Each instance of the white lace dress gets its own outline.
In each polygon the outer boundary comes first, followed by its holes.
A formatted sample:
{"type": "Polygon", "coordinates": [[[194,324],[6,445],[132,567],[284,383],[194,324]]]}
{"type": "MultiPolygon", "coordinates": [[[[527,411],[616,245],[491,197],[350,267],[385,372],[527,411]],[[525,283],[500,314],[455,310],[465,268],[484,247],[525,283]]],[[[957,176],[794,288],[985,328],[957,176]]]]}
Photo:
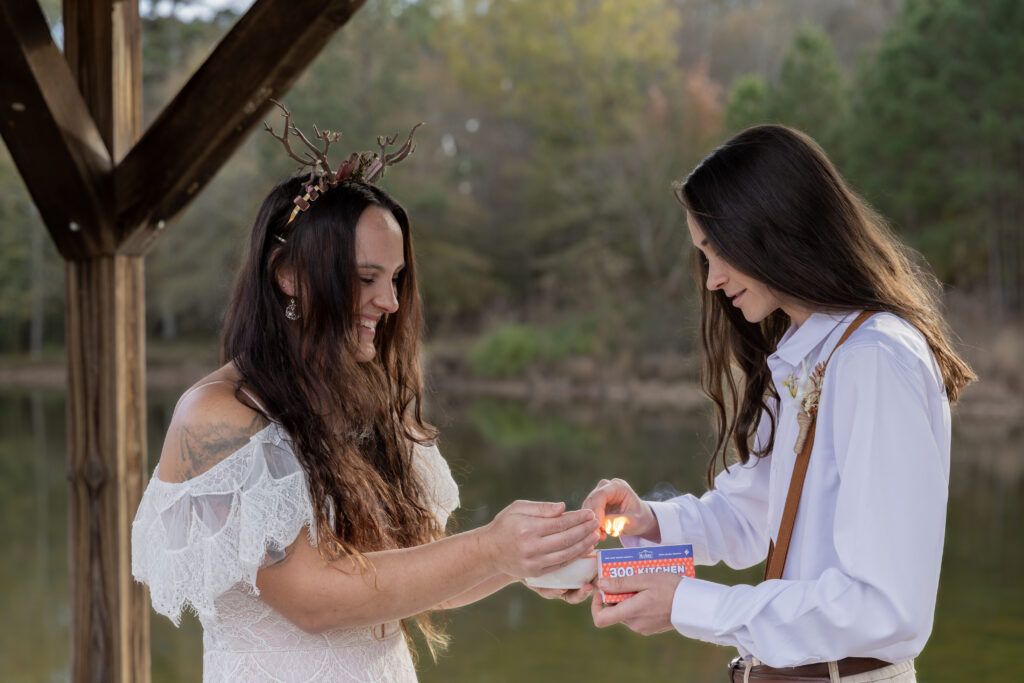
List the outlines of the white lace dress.
{"type": "MultiPolygon", "coordinates": [[[[149,586],[153,607],[178,625],[183,608],[193,609],[204,627],[203,681],[348,682],[417,681],[408,647],[396,621],[373,628],[338,629],[320,634],[305,633],[260,598],[254,581],[268,550],[288,547],[302,531],[316,528],[304,472],[299,465],[286,432],[275,422],[251,437],[248,444],[198,476],[181,483],[168,483],[153,475],[141,501],[132,529],[132,560],[134,577],[149,586]]],[[[430,495],[433,511],[442,526],[458,503],[458,491],[447,464],[435,447],[415,447],[415,466],[430,495]]]]}

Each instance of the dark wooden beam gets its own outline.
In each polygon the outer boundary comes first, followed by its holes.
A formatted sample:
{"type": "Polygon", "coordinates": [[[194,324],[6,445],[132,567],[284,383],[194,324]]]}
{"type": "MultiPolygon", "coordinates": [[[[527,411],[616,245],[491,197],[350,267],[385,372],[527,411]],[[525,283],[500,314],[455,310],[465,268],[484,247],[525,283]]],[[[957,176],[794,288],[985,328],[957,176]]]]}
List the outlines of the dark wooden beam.
{"type": "Polygon", "coordinates": [[[115,171],[115,194],[118,210],[118,224],[126,231],[117,237],[123,252],[144,253],[153,244],[160,228],[194,198],[269,109],[268,99],[282,96],[333,35],[363,5],[363,0],[257,0],[145,133],[115,171]]]}
{"type": "Polygon", "coordinates": [[[0,4],[0,107],[0,131],[57,248],[66,259],[75,259],[101,253],[113,253],[116,248],[116,236],[110,218],[112,164],[110,155],[81,95],[74,77],[58,47],[53,42],[44,16],[35,0],[3,0],[0,4]]]}

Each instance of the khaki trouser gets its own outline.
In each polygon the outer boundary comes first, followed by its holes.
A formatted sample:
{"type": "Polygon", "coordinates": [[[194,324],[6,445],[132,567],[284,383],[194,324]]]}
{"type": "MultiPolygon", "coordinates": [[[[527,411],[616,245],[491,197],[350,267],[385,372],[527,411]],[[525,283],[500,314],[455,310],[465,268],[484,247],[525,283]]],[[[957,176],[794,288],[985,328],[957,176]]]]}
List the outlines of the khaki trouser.
{"type": "Polygon", "coordinates": [[[730,666],[730,680],[734,683],[778,683],[792,681],[827,681],[831,683],[916,683],[916,675],[913,660],[906,662],[890,665],[861,673],[839,676],[839,668],[836,662],[828,662],[827,666],[816,666],[822,673],[806,672],[807,667],[801,667],[799,671],[788,670],[775,670],[762,666],[760,661],[748,657],[744,660],[736,659],[730,666]]]}
{"type": "Polygon", "coordinates": [[[846,677],[833,679],[842,683],[863,683],[878,682],[901,683],[916,683],[916,676],[913,659],[910,661],[896,664],[873,671],[846,677]]]}

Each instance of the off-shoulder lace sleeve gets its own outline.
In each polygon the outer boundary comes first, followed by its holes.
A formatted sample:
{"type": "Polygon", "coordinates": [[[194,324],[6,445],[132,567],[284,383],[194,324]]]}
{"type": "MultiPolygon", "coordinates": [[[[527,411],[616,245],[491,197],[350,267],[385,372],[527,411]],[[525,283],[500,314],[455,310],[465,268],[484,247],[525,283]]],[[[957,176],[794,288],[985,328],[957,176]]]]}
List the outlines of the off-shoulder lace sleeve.
{"type": "MultiPolygon", "coordinates": [[[[274,423],[252,437],[247,445],[196,477],[181,483],[164,482],[154,474],[143,496],[132,527],[132,565],[135,578],[149,586],[153,608],[179,625],[182,610],[188,606],[202,618],[215,616],[214,600],[239,582],[257,594],[256,575],[268,551],[290,546],[304,527],[316,530],[306,479],[283,431],[274,423]]],[[[312,530],[309,539],[315,544],[312,530]]]]}
{"type": "Polygon", "coordinates": [[[439,451],[436,445],[425,446],[417,444],[415,448],[417,456],[414,461],[417,471],[428,497],[432,512],[441,528],[444,528],[451,513],[459,504],[459,496],[458,487],[451,474],[449,466],[439,451]]]}

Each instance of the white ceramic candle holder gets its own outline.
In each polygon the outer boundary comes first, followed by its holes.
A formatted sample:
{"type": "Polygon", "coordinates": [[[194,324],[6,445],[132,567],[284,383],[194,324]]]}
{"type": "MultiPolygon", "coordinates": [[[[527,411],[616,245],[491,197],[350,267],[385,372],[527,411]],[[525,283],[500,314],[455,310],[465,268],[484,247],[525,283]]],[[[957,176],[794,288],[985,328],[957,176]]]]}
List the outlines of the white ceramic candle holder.
{"type": "Polygon", "coordinates": [[[569,589],[578,589],[595,578],[597,573],[597,554],[591,554],[579,558],[563,567],[536,577],[528,577],[524,579],[527,585],[536,588],[569,589]]]}

